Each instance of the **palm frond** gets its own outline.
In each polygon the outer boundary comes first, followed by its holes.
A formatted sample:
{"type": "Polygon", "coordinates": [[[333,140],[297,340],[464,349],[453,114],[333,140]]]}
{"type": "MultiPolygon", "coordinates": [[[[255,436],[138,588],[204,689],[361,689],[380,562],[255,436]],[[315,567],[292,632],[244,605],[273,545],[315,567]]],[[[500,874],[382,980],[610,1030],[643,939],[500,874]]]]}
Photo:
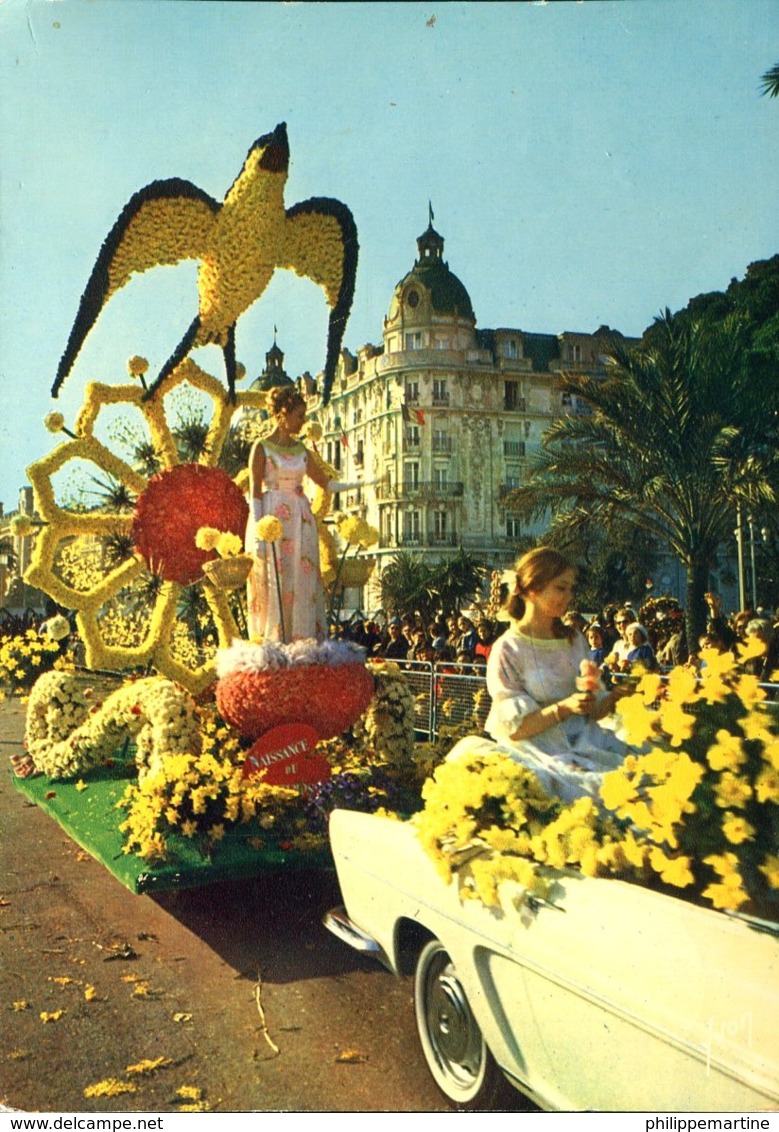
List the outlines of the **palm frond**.
{"type": "Polygon", "coordinates": [[[771,97],[779,97],[779,64],[776,64],[762,75],[761,82],[762,94],[771,97]]]}

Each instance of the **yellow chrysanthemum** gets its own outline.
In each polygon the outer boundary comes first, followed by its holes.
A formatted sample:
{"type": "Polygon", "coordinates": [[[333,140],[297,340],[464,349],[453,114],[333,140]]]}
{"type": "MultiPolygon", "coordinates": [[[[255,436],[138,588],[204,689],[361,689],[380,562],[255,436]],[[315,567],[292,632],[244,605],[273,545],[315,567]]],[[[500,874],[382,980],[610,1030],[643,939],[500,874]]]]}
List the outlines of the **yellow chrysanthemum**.
{"type": "Polygon", "coordinates": [[[700,690],[701,698],[709,704],[724,703],[731,691],[730,684],[715,670],[707,667],[702,670],[700,678],[700,690]]]}
{"type": "Polygon", "coordinates": [[[667,683],[667,696],[669,701],[677,705],[695,703],[699,698],[697,675],[693,670],[681,667],[676,667],[670,672],[667,683]]]}
{"type": "Polygon", "coordinates": [[[736,910],[750,898],[741,887],[740,879],[736,877],[731,877],[719,884],[712,884],[706,887],[702,893],[703,897],[712,901],[715,908],[726,910],[736,910]]]}
{"type": "Polygon", "coordinates": [[[779,747],[779,739],[771,729],[772,718],[764,705],[760,704],[749,712],[747,716],[739,721],[739,725],[744,733],[744,737],[748,740],[758,741],[764,744],[779,747]]]}
{"type": "Polygon", "coordinates": [[[218,555],[223,558],[227,558],[237,556],[243,552],[243,543],[240,537],[236,534],[232,532],[221,532],[218,537],[215,545],[218,555]]]}
{"type": "Polygon", "coordinates": [[[765,875],[769,885],[772,888],[779,888],[779,856],[775,855],[767,855],[763,864],[759,866],[759,870],[765,875]]]}
{"type": "Polygon", "coordinates": [[[617,702],[616,711],[621,721],[627,742],[632,745],[639,747],[652,737],[659,714],[647,708],[643,695],[634,694],[624,697],[617,702]]]}
{"type": "Polygon", "coordinates": [[[741,808],[752,798],[752,787],[747,779],[724,771],[715,787],[716,801],[717,805],[725,809],[732,807],[741,808]]]}
{"type": "Polygon", "coordinates": [[[279,541],[283,536],[283,524],[275,515],[267,515],[262,518],[256,523],[255,530],[256,537],[260,540],[265,542],[272,543],[279,541]]]}
{"type": "Polygon", "coordinates": [[[710,865],[720,877],[727,878],[738,874],[738,858],[735,853],[729,851],[722,854],[712,854],[704,857],[704,863],[710,865]]]}
{"type": "Polygon", "coordinates": [[[661,705],[660,712],[661,725],[668,736],[668,740],[672,747],[678,747],[692,735],[695,722],[695,716],[683,710],[683,702],[690,702],[688,700],[670,698],[661,705]]]}
{"type": "Polygon", "coordinates": [[[707,761],[713,770],[732,770],[742,766],[746,759],[741,737],[733,734],[725,729],[719,729],[716,734],[716,741],[709,749],[706,754],[707,761]]]}
{"type": "Polygon", "coordinates": [[[736,683],[735,690],[745,707],[751,708],[765,700],[767,693],[760,685],[760,680],[758,676],[752,675],[741,675],[736,683]]]}
{"type": "Polygon", "coordinates": [[[727,675],[732,672],[735,666],[735,659],[733,655],[730,651],[721,652],[717,649],[713,648],[706,648],[701,650],[700,657],[705,666],[702,674],[711,674],[717,677],[721,677],[727,675]]]}
{"type": "Polygon", "coordinates": [[[640,678],[635,691],[642,696],[647,706],[652,705],[658,698],[662,685],[662,677],[657,673],[646,673],[640,678]]]}
{"type": "Polygon", "coordinates": [[[691,862],[688,856],[667,857],[660,848],[653,848],[649,854],[649,860],[652,867],[660,876],[663,882],[680,888],[686,887],[694,883],[694,876],[691,870],[691,862]]]}
{"type": "Polygon", "coordinates": [[[757,636],[750,636],[743,642],[738,643],[737,648],[739,664],[743,664],[750,660],[763,656],[767,650],[767,644],[757,636]]]}
{"type": "Polygon", "coordinates": [[[724,816],[722,827],[723,833],[726,839],[732,844],[738,845],[753,838],[755,833],[755,829],[744,817],[736,815],[729,811],[724,816]]]}
{"type": "Polygon", "coordinates": [[[142,377],[149,370],[149,365],[148,360],[136,354],[128,360],[127,366],[130,376],[137,377],[142,377]]]}
{"type": "Polygon", "coordinates": [[[772,766],[763,769],[758,775],[755,781],[755,795],[759,803],[771,802],[779,803],[779,769],[772,766]]]}
{"type": "Polygon", "coordinates": [[[205,526],[198,529],[195,538],[195,543],[198,549],[209,551],[213,550],[216,546],[221,533],[217,528],[205,526]]]}

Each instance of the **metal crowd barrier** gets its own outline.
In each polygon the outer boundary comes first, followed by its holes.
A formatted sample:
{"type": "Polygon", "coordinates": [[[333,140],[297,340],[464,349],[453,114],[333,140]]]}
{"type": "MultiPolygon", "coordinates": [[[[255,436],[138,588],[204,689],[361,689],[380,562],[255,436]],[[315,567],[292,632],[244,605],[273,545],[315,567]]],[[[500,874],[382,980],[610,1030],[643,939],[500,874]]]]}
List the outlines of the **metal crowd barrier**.
{"type": "MultiPolygon", "coordinates": [[[[447,662],[440,664],[418,661],[398,662],[414,694],[415,708],[415,730],[420,739],[434,741],[441,727],[473,720],[475,731],[483,730],[489,710],[491,701],[487,690],[484,666],[447,662]]],[[[779,683],[760,683],[766,692],[769,705],[779,711],[779,683]]],[[[663,678],[667,677],[669,669],[662,672],[663,678]]]]}
{"type": "Polygon", "coordinates": [[[473,720],[476,731],[483,729],[489,710],[490,703],[483,666],[450,662],[435,665],[429,662],[415,661],[399,662],[414,695],[415,705],[415,730],[422,739],[436,740],[440,726],[473,720]]]}

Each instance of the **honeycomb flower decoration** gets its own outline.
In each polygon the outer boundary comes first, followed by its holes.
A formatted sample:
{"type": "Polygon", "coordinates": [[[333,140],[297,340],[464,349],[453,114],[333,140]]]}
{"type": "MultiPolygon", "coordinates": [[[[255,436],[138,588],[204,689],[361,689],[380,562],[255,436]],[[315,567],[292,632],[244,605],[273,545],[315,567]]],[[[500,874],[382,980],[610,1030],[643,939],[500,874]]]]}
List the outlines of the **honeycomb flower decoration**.
{"type": "Polygon", "coordinates": [[[242,392],[233,403],[223,385],[188,358],[166,378],[156,398],[145,400],[143,385],[88,383],[72,436],[27,469],[42,524],[36,538],[33,560],[24,577],[62,606],[75,610],[89,668],[115,670],[150,667],[197,695],[216,679],[212,659],[176,655],[174,643],[178,604],[184,588],[202,579],[203,595],[212,615],[220,647],[227,647],[240,633],[230,608],[230,598],[203,578],[202,565],[216,553],[199,549],[194,542],[198,527],[213,526],[243,536],[248,510],[244,495],[248,487],[248,470],[243,470],[233,479],[218,466],[235,410],[264,408],[265,396],[262,392],[242,392]],[[72,461],[88,462],[137,499],[134,511],[84,511],[58,502],[53,478],[72,461]],[[147,477],[94,434],[102,411],[111,406],[127,406],[128,413],[141,412],[160,471],[147,477]],[[197,462],[182,463],[165,406],[165,397],[177,386],[187,384],[214,404],[205,444],[197,462]],[[135,546],[131,555],[99,572],[86,586],[74,585],[58,569],[57,555],[69,542],[91,536],[96,540],[119,536],[135,546]],[[123,590],[145,582],[152,583],[153,607],[139,639],[129,645],[106,638],[101,625],[108,611],[121,606],[123,590]]]}

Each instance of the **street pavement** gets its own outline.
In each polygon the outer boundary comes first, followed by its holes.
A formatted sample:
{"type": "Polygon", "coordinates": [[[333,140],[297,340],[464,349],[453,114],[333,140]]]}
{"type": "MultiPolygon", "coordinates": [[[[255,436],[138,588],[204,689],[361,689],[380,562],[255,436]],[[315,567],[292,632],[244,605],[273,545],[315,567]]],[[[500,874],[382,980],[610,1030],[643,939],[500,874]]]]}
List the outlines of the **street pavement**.
{"type": "Polygon", "coordinates": [[[411,986],[343,946],[320,925],[323,913],[339,901],[337,879],[328,870],[271,871],[251,881],[136,897],[65,835],[58,825],[14,790],[8,756],[23,749],[24,706],[15,698],[0,706],[0,1104],[29,1112],[178,1112],[180,1087],[193,1086],[213,1111],[442,1111],[447,1107],[430,1079],[417,1046],[411,986]],[[85,1088],[112,1078],[135,1089],[112,1097],[84,1097],[85,1088]],[[164,1059],[156,1068],[127,1070],[164,1059]]]}

